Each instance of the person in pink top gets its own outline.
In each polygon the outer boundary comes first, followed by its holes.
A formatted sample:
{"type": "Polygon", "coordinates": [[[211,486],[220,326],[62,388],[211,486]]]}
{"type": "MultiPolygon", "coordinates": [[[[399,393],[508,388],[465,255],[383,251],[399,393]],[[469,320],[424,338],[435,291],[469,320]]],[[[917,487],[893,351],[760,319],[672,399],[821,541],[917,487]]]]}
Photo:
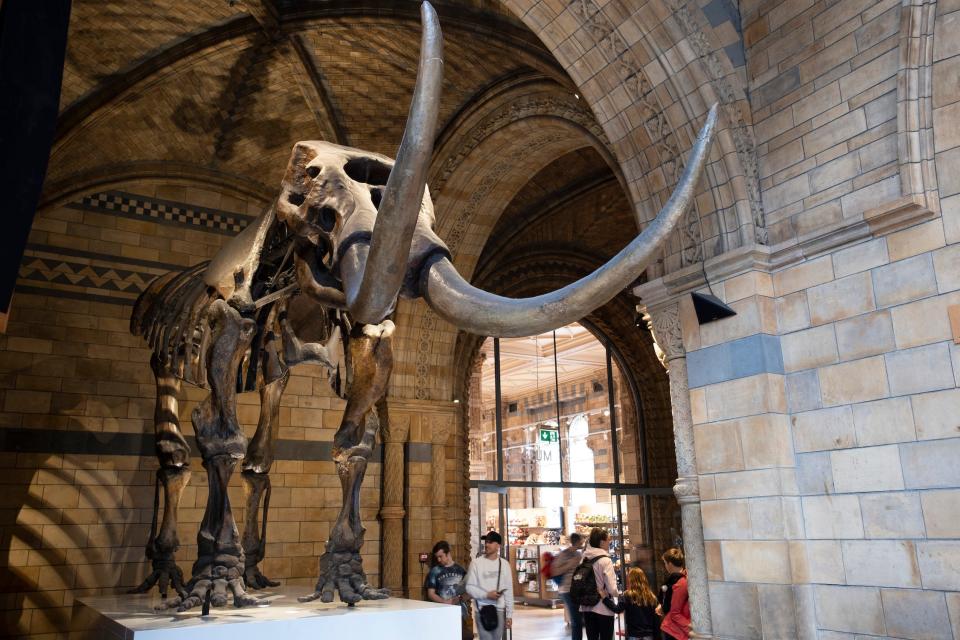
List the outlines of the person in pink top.
{"type": "Polygon", "coordinates": [[[592,606],[581,605],[580,610],[583,614],[587,640],[613,640],[615,614],[603,602],[603,598],[608,597],[613,598],[619,596],[616,576],[612,561],[609,556],[610,537],[607,529],[593,528],[590,534],[587,548],[582,556],[584,561],[596,559],[593,563],[593,571],[601,601],[592,606]]]}

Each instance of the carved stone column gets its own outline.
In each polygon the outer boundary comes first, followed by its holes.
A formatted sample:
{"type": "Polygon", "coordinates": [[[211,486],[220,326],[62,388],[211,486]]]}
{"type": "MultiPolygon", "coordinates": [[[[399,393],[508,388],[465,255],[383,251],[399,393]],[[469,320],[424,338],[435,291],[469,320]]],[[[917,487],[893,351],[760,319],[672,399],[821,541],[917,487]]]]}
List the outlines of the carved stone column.
{"type": "Polygon", "coordinates": [[[434,541],[445,539],[447,530],[446,509],[445,447],[452,429],[453,416],[437,416],[431,420],[432,462],[431,466],[432,474],[431,486],[432,508],[432,536],[434,541]]]}
{"type": "Polygon", "coordinates": [[[687,366],[679,316],[679,305],[675,302],[656,309],[649,309],[646,318],[653,333],[657,345],[663,353],[661,360],[668,372],[678,476],[673,490],[681,507],[682,526],[688,585],[688,590],[694,635],[699,638],[713,638],[701,510],[688,382],[687,366]]]}
{"type": "Polygon", "coordinates": [[[405,476],[404,445],[408,439],[410,428],[410,416],[403,414],[392,414],[381,427],[384,446],[383,485],[383,500],[379,516],[382,523],[381,532],[382,582],[381,586],[389,588],[394,595],[401,595],[403,590],[404,538],[404,492],[405,476]]]}
{"type": "Polygon", "coordinates": [[[475,538],[480,529],[481,523],[479,493],[470,489],[470,479],[486,479],[486,467],[483,460],[483,427],[482,377],[487,355],[481,350],[473,362],[467,388],[465,419],[463,429],[468,445],[468,461],[463,486],[469,508],[462,538],[459,542],[462,550],[457,556],[465,563],[475,556],[479,550],[473,546],[480,543],[475,538]]]}

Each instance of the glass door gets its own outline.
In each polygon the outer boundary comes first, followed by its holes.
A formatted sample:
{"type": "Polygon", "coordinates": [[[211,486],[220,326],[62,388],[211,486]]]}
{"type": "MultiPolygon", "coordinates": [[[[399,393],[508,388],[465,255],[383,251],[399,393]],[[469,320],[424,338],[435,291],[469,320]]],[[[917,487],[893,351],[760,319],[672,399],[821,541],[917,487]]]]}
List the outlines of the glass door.
{"type": "Polygon", "coordinates": [[[474,555],[479,556],[483,551],[483,545],[480,537],[489,531],[496,531],[505,537],[503,546],[504,550],[509,543],[507,539],[507,497],[505,488],[486,485],[479,485],[476,490],[477,509],[478,517],[476,536],[472,543],[474,555]]]}

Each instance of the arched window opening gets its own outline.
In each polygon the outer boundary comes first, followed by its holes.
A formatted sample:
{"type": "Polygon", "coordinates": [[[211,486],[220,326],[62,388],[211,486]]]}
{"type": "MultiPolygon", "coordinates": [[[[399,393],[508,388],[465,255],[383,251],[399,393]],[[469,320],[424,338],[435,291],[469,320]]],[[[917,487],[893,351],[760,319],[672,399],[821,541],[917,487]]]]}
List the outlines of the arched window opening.
{"type": "MultiPolygon", "coordinates": [[[[595,480],[594,465],[594,455],[587,442],[589,435],[589,425],[587,417],[583,414],[578,414],[571,421],[569,426],[570,456],[570,463],[571,475],[581,482],[592,484],[595,480]]],[[[576,488],[571,490],[571,504],[576,505],[587,505],[596,502],[596,491],[591,488],[576,488]]]]}
{"type": "Polygon", "coordinates": [[[540,576],[539,566],[545,552],[559,553],[574,531],[586,536],[594,526],[609,529],[612,541],[610,554],[620,569],[634,562],[653,573],[650,499],[665,492],[646,485],[642,422],[637,414],[637,392],[609,341],[581,322],[539,336],[485,340],[471,378],[469,416],[472,542],[475,551],[479,549],[479,536],[491,528],[502,532],[517,576],[516,595],[527,604],[555,604],[559,596],[554,583],[540,576]]]}

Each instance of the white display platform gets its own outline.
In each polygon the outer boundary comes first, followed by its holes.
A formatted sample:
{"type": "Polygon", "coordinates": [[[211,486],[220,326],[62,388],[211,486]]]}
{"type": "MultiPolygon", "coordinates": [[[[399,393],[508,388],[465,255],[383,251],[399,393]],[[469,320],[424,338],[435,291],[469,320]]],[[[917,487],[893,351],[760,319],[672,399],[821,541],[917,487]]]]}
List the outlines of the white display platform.
{"type": "Polygon", "coordinates": [[[209,616],[201,616],[199,607],[187,612],[157,612],[153,609],[161,602],[158,595],[81,596],[75,600],[70,640],[319,640],[379,640],[383,639],[410,640],[461,640],[460,607],[403,599],[363,601],[351,608],[340,602],[325,604],[319,602],[299,603],[296,597],[308,594],[307,590],[279,589],[253,593],[270,605],[238,609],[231,606],[211,609],[209,616]]]}

